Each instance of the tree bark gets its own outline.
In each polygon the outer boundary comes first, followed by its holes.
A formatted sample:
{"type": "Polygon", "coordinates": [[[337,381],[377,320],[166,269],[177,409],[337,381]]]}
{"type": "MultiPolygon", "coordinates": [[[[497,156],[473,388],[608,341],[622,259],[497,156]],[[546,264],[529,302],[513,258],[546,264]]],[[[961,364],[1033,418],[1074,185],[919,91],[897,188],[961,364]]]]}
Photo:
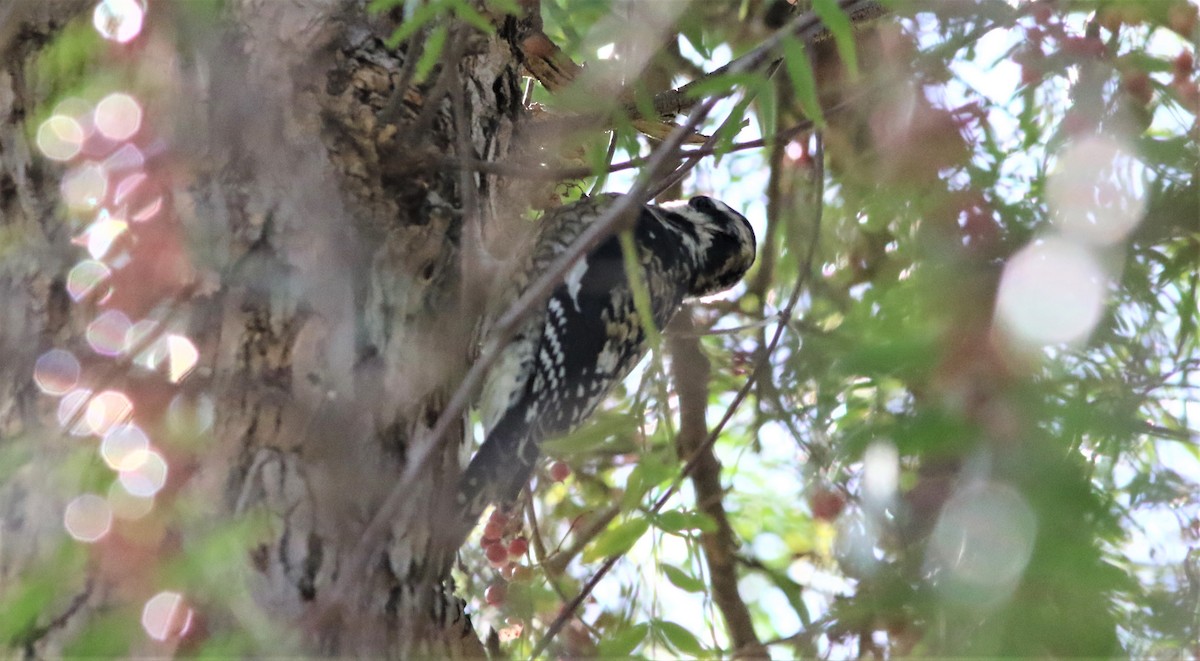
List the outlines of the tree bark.
{"type": "MultiPolygon", "coordinates": [[[[439,521],[445,522],[466,441],[466,430],[443,440],[413,484],[396,485],[414,447],[427,434],[469,361],[482,311],[464,306],[464,262],[478,259],[461,241],[473,222],[493,232],[511,196],[492,178],[435,166],[438,155],[491,162],[508,154],[523,111],[514,50],[503,36],[455,28],[444,62],[425,81],[400,90],[407,58],[420,36],[395,49],[383,45],[396,22],[366,14],[365,2],[237,0],[226,5],[222,30],[191,35],[195,49],[168,73],[178,98],[148,103],[180,117],[170,138],[173,212],[190,244],[188,278],[170,305],[172,324],[200,349],[200,367],[163,401],[212,402],[216,421],[189,449],[171,452],[170,502],[188,504],[187,515],[163,515],[151,562],[186,556],[231,521],[253,521],[254,544],[235,546],[215,585],[190,597],[204,623],[192,646],[257,624],[277,633],[256,632],[274,653],[301,652],[365,656],[479,656],[484,652],[447,580],[452,548],[438,548],[439,521]],[[366,572],[348,575],[349,560],[380,503],[397,487],[411,495],[384,544],[370,551],[366,572]]],[[[76,545],[62,533],[62,508],[79,490],[67,480],[48,485],[44,476],[63,474],[62,459],[79,441],[57,428],[53,398],[40,394],[29,378],[39,355],[54,347],[86,352],[82,331],[104,305],[73,304],[64,289],[65,273],[79,257],[68,222],[57,209],[59,169],[38,157],[28,140],[49,101],[28,77],[40,52],[72,14],[86,13],[91,3],[58,2],[59,13],[19,9],[21,25],[0,32],[5,67],[0,73],[0,231],[9,244],[0,263],[0,352],[0,451],[28,455],[13,476],[0,475],[0,597],[51,550],[76,545]]],[[[113,542],[88,546],[85,566],[14,640],[29,656],[57,656],[104,614],[156,591],[154,578],[143,576],[131,590],[129,573],[112,569],[113,542]]],[[[167,407],[139,403],[135,395],[135,421],[167,439],[167,407]]],[[[164,40],[195,25],[178,13],[148,23],[146,40],[164,40]]],[[[133,375],[119,374],[113,381],[134,394],[133,375]]],[[[163,648],[138,643],[125,653],[156,653],[163,648]]],[[[119,521],[110,536],[124,535],[119,521]]]]}

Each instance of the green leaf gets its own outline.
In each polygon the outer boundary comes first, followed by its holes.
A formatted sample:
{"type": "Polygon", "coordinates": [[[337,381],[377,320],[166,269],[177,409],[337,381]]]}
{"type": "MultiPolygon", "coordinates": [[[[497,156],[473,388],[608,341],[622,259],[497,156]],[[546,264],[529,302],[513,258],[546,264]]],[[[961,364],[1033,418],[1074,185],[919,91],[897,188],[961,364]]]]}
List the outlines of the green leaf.
{"type": "Polygon", "coordinates": [[[716,532],[717,528],[716,521],[706,513],[696,511],[686,513],[689,520],[689,526],[702,532],[707,533],[711,533],[716,532]]]}
{"type": "Polygon", "coordinates": [[[646,338],[647,346],[653,349],[661,344],[661,333],[655,325],[648,284],[644,276],[645,272],[641,265],[639,251],[634,239],[632,230],[625,230],[618,235],[624,259],[624,264],[626,276],[633,294],[634,306],[646,338]]]}
{"type": "Polygon", "coordinates": [[[404,0],[371,0],[367,6],[367,13],[379,13],[404,4],[404,0]]]}
{"type": "Polygon", "coordinates": [[[495,28],[489,20],[468,3],[463,0],[451,0],[454,12],[460,19],[476,28],[485,34],[491,35],[495,33],[495,28]]]}
{"type": "Polygon", "coordinates": [[[847,70],[850,82],[858,81],[859,73],[855,39],[853,26],[848,15],[843,12],[836,0],[814,0],[813,9],[833,35],[840,57],[847,70]]]}
{"type": "Polygon", "coordinates": [[[615,633],[598,644],[597,653],[600,658],[621,658],[630,656],[635,649],[644,641],[650,629],[649,623],[640,623],[615,633]]]}
{"type": "Polygon", "coordinates": [[[699,21],[686,21],[681,27],[681,34],[696,52],[706,59],[711,59],[712,55],[711,48],[705,45],[704,40],[704,31],[699,21]]]}
{"type": "Polygon", "coordinates": [[[689,520],[686,514],[678,510],[670,510],[659,514],[655,520],[655,525],[664,531],[674,533],[689,528],[689,520]]]}
{"type": "Polygon", "coordinates": [[[663,572],[671,583],[683,590],[693,593],[700,593],[705,591],[707,587],[704,581],[687,573],[675,566],[663,564],[659,566],[663,572]]]}
{"type": "Polygon", "coordinates": [[[683,653],[698,656],[704,653],[704,648],[696,637],[686,628],[676,623],[665,620],[655,620],[655,626],[675,649],[683,653]]]}
{"type": "Polygon", "coordinates": [[[613,452],[628,452],[637,449],[629,440],[638,425],[633,416],[620,412],[605,412],[597,415],[588,423],[566,436],[544,442],[542,447],[546,454],[558,457],[574,455],[594,451],[601,447],[613,452]]]}
{"type": "Polygon", "coordinates": [[[0,594],[0,645],[6,645],[25,635],[42,619],[53,614],[58,605],[74,590],[81,590],[84,582],[84,564],[87,560],[87,555],[81,544],[65,543],[54,549],[48,549],[44,557],[25,570],[20,577],[5,585],[5,589],[0,594]]]}
{"type": "Polygon", "coordinates": [[[748,107],[761,91],[769,86],[766,78],[762,76],[755,76],[750,79],[742,93],[743,97],[737,104],[726,119],[715,133],[714,145],[718,153],[717,161],[725,153],[740,130],[747,125],[746,114],[748,107]]]}
{"type": "Polygon", "coordinates": [[[778,91],[776,85],[764,85],[759,94],[754,105],[761,133],[766,135],[773,131],[778,121],[778,91]]]}
{"type": "Polygon", "coordinates": [[[436,64],[442,52],[448,33],[448,28],[443,23],[434,27],[425,42],[423,50],[414,70],[414,80],[418,83],[423,82],[436,64]]]}
{"type": "Polygon", "coordinates": [[[446,10],[446,2],[433,2],[429,4],[421,5],[395,30],[385,44],[390,48],[395,48],[406,41],[429,22],[446,10]]]}
{"type": "Polygon", "coordinates": [[[489,9],[493,11],[515,16],[520,16],[524,13],[515,0],[486,0],[486,4],[489,9]]]}
{"type": "Polygon", "coordinates": [[[625,554],[645,533],[649,528],[649,520],[644,517],[640,516],[623,523],[602,533],[595,541],[583,554],[583,561],[592,562],[608,557],[625,554]]]}
{"type": "Polygon", "coordinates": [[[801,107],[804,112],[814,123],[817,128],[824,128],[825,121],[816,90],[816,82],[811,63],[803,43],[793,37],[789,36],[783,39],[782,44],[784,56],[784,63],[801,107]]]}
{"type": "Polygon", "coordinates": [[[698,80],[687,86],[687,94],[692,98],[701,98],[715,94],[725,95],[735,90],[749,86],[757,80],[761,80],[761,76],[751,73],[737,73],[733,74],[724,74],[705,79],[698,80]]]}
{"type": "Polygon", "coordinates": [[[645,453],[640,461],[630,474],[626,484],[626,491],[622,498],[622,508],[626,510],[633,510],[649,490],[661,484],[674,475],[676,470],[673,464],[667,464],[662,459],[661,453],[645,453]]]}
{"type": "Polygon", "coordinates": [[[140,624],[138,615],[128,610],[118,610],[98,613],[88,620],[83,630],[71,640],[63,652],[66,657],[112,658],[129,656],[134,642],[145,639],[140,624]]]}

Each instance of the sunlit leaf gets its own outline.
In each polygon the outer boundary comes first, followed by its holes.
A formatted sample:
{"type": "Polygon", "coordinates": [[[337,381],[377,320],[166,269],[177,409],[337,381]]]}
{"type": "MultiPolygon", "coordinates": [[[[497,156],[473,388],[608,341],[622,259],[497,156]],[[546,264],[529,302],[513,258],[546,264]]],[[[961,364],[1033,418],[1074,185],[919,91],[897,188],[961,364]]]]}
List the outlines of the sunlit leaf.
{"type": "Polygon", "coordinates": [[[677,567],[667,564],[661,564],[660,568],[672,584],[687,592],[699,593],[705,591],[707,587],[704,581],[685,572],[677,567]]]}
{"type": "Polygon", "coordinates": [[[646,638],[650,630],[650,623],[639,623],[618,631],[610,637],[600,640],[597,647],[597,655],[602,658],[621,658],[628,657],[646,638]]]}
{"type": "Polygon", "coordinates": [[[825,118],[817,96],[815,77],[812,70],[812,65],[806,53],[804,44],[798,40],[789,36],[781,42],[784,54],[784,61],[787,72],[797,96],[797,100],[808,117],[812,119],[817,129],[825,126],[825,118]]]}
{"type": "Polygon", "coordinates": [[[666,620],[654,620],[655,627],[675,649],[682,653],[690,655],[701,655],[704,651],[704,647],[691,631],[679,624],[666,620]]]}
{"type": "Polygon", "coordinates": [[[860,77],[857,54],[857,44],[855,39],[854,28],[849,18],[841,8],[836,0],[813,0],[813,9],[833,35],[840,58],[847,68],[850,80],[856,80],[860,77]]]}
{"type": "Polygon", "coordinates": [[[628,552],[649,528],[649,520],[639,516],[623,523],[604,532],[584,551],[583,558],[585,562],[592,562],[615,555],[622,555],[628,552]]]}

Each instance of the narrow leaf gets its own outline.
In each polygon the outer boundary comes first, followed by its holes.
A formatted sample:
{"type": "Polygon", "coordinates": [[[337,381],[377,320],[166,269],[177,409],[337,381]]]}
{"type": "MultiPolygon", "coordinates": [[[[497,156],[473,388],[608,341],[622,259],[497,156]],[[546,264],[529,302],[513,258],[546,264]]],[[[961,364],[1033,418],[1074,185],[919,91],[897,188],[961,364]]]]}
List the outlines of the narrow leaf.
{"type": "Polygon", "coordinates": [[[672,510],[660,513],[657,517],[655,523],[657,527],[666,532],[674,533],[691,527],[689,518],[685,513],[678,510],[672,510]]]}
{"type": "Polygon", "coordinates": [[[704,652],[704,648],[699,641],[688,629],[674,622],[659,619],[656,623],[658,629],[672,646],[682,653],[698,656],[704,652]]]}
{"type": "Polygon", "coordinates": [[[414,78],[417,83],[423,82],[436,64],[442,52],[448,33],[447,25],[441,24],[434,27],[425,42],[423,50],[414,70],[414,78]]]}
{"type": "Polygon", "coordinates": [[[495,33],[495,28],[489,20],[468,3],[462,0],[451,0],[453,4],[453,8],[454,12],[460,19],[476,28],[485,34],[491,35],[495,33]]]}
{"type": "Polygon", "coordinates": [[[616,555],[622,555],[628,552],[649,528],[649,521],[642,516],[625,522],[601,534],[589,548],[583,553],[584,562],[590,562],[616,555]]]}
{"type": "Polygon", "coordinates": [[[402,44],[445,9],[445,4],[439,1],[419,6],[390,36],[386,43],[389,48],[394,48],[402,44]]]}
{"type": "Polygon", "coordinates": [[[855,39],[853,25],[848,15],[841,9],[836,0],[814,0],[813,9],[833,35],[841,59],[847,70],[850,82],[856,81],[859,76],[855,39]]]}
{"type": "Polygon", "coordinates": [[[612,635],[608,639],[600,641],[597,647],[597,653],[600,658],[622,658],[630,656],[635,649],[645,640],[650,628],[649,623],[639,623],[612,635]]]}
{"type": "Polygon", "coordinates": [[[699,593],[704,592],[707,586],[702,580],[687,573],[677,567],[670,565],[661,565],[661,569],[671,583],[683,590],[693,593],[699,593]]]}
{"type": "Polygon", "coordinates": [[[803,112],[812,120],[817,128],[824,128],[825,120],[816,89],[816,82],[811,63],[803,43],[789,35],[782,42],[785,66],[803,112]]]}

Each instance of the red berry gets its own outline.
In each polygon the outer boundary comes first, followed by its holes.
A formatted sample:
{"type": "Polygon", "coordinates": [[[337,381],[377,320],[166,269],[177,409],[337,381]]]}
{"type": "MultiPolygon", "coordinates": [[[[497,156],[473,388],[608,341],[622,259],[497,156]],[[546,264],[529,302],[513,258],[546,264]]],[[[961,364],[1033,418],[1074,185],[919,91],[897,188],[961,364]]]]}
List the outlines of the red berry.
{"type": "Polygon", "coordinates": [[[496,523],[502,526],[506,526],[510,519],[509,515],[499,508],[494,508],[489,517],[489,523],[496,523]]]}
{"type": "Polygon", "coordinates": [[[829,522],[835,520],[845,507],[845,499],[840,493],[826,488],[818,488],[809,498],[810,507],[814,518],[820,520],[829,522]]]}
{"type": "Polygon", "coordinates": [[[1132,97],[1142,105],[1148,105],[1152,99],[1153,95],[1149,77],[1144,71],[1134,71],[1122,76],[1121,87],[1132,97]]]}
{"type": "Polygon", "coordinates": [[[1188,3],[1177,3],[1168,10],[1168,27],[1186,39],[1191,39],[1196,26],[1200,8],[1188,3]]]}
{"type": "Polygon", "coordinates": [[[1196,81],[1188,80],[1177,80],[1172,83],[1172,87],[1179,96],[1183,105],[1194,113],[1200,111],[1200,86],[1196,81]]]}
{"type": "Polygon", "coordinates": [[[562,482],[571,474],[571,470],[569,466],[563,462],[557,461],[550,466],[550,474],[553,480],[557,482],[562,482]]]}
{"type": "Polygon", "coordinates": [[[1021,65],[1021,82],[1025,85],[1035,85],[1041,81],[1043,73],[1041,67],[1030,63],[1025,63],[1021,65]]]}
{"type": "Polygon", "coordinates": [[[1194,57],[1191,51],[1185,50],[1179,53],[1173,61],[1174,74],[1177,79],[1189,77],[1194,69],[1194,57]]]}
{"type": "Polygon", "coordinates": [[[528,550],[528,540],[524,537],[517,537],[510,542],[508,546],[508,552],[510,556],[523,556],[528,550]]]}
{"type": "Polygon", "coordinates": [[[504,545],[500,543],[494,543],[487,546],[485,550],[485,554],[490,564],[494,567],[502,567],[508,560],[508,552],[504,545]]]}
{"type": "Polygon", "coordinates": [[[499,583],[489,586],[485,591],[485,602],[492,606],[498,606],[504,603],[506,596],[506,585],[499,583]]]}
{"type": "Polygon", "coordinates": [[[498,540],[502,537],[504,530],[504,525],[490,520],[485,526],[482,534],[483,540],[498,540]]]}
{"type": "Polygon", "coordinates": [[[1051,7],[1047,4],[1043,2],[1036,5],[1033,10],[1033,14],[1035,21],[1039,24],[1044,25],[1049,22],[1053,15],[1051,7]]]}
{"type": "Polygon", "coordinates": [[[1062,51],[1067,54],[1076,57],[1098,57],[1103,55],[1107,49],[1103,42],[1099,38],[1089,37],[1071,36],[1062,41],[1062,51]]]}

